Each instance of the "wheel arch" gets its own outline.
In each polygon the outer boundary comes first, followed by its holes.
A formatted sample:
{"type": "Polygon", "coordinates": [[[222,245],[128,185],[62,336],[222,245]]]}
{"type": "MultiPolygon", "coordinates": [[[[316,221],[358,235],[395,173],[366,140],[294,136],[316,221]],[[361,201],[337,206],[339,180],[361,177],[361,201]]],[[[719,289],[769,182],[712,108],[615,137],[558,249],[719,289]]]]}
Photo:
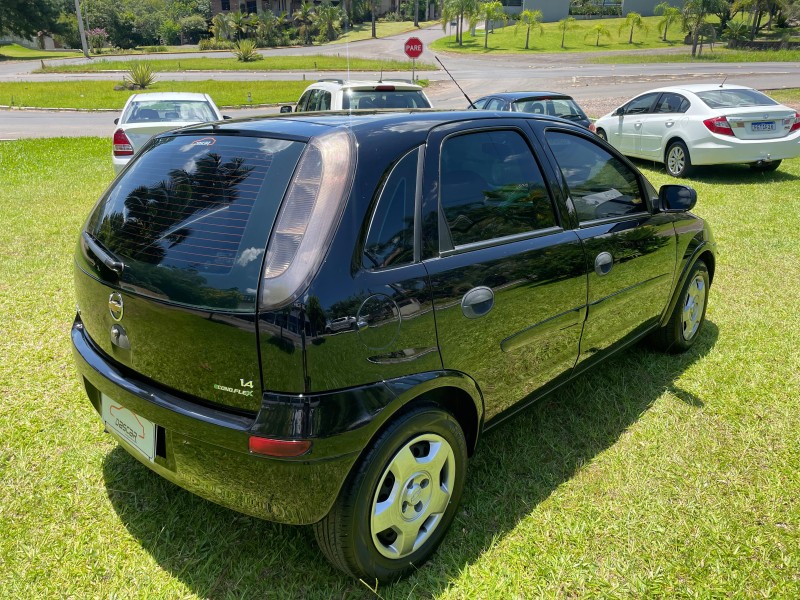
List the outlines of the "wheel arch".
{"type": "Polygon", "coordinates": [[[706,242],[698,246],[695,251],[688,256],[684,257],[685,262],[679,278],[675,286],[673,293],[660,321],[660,325],[664,326],[667,322],[678,300],[689,273],[693,267],[697,262],[702,260],[705,264],[707,268],[709,276],[709,283],[713,282],[716,264],[716,259],[714,251],[710,244],[706,242]]]}

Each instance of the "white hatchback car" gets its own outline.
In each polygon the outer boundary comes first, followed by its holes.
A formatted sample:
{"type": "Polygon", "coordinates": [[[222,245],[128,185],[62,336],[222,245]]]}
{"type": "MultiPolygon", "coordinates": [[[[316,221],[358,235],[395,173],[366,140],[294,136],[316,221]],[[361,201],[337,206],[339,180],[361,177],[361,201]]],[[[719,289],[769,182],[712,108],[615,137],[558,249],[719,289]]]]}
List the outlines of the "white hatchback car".
{"type": "Polygon", "coordinates": [[[744,86],[712,84],[693,84],[659,88],[640,95],[595,122],[596,133],[627,156],[664,162],[667,172],[676,177],[686,177],[695,165],[745,163],[758,170],[771,171],[777,168],[782,160],[800,156],[800,113],[775,101],[759,91],[744,86]]]}
{"type": "MultiPolygon", "coordinates": [[[[339,79],[323,79],[310,85],[302,94],[295,108],[295,112],[362,109],[398,109],[431,108],[431,104],[420,86],[409,81],[394,80],[376,81],[346,81],[339,79]]],[[[282,107],[281,112],[291,112],[291,107],[282,107]]]]}
{"type": "Polygon", "coordinates": [[[220,120],[224,118],[208,94],[167,92],[134,94],[130,96],[124,107],[120,117],[114,121],[118,127],[113,135],[112,163],[116,174],[123,169],[138,150],[155,134],[192,124],[220,120]]]}

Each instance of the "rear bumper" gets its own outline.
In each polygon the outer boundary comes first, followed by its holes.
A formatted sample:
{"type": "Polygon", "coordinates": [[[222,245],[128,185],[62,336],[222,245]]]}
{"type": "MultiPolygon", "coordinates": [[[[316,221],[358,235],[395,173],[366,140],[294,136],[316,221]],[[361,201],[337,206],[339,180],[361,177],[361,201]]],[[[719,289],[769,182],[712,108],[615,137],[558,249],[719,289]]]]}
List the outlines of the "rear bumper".
{"type": "MultiPolygon", "coordinates": [[[[248,448],[250,435],[270,436],[293,440],[292,427],[285,427],[280,436],[265,429],[265,424],[277,423],[275,418],[266,418],[263,413],[274,413],[277,406],[265,402],[265,408],[257,415],[230,412],[199,404],[160,388],[125,371],[98,349],[86,333],[78,316],[73,325],[71,334],[75,363],[89,398],[99,415],[102,393],[135,413],[156,424],[157,449],[155,459],[151,461],[128,446],[124,439],[114,436],[127,451],[150,469],[183,488],[216,503],[247,514],[273,521],[292,524],[311,524],[327,515],[352,466],[372,433],[372,420],[331,436],[313,439],[310,451],[303,456],[291,459],[278,459],[251,453],[248,448]]],[[[372,396],[385,393],[385,403],[395,396],[384,385],[370,386],[372,396]]]]}
{"type": "Polygon", "coordinates": [[[786,138],[773,140],[742,140],[725,136],[714,136],[694,145],[690,150],[691,164],[698,165],[753,163],[760,161],[772,161],[793,158],[800,156],[800,133],[796,132],[786,138]]]}

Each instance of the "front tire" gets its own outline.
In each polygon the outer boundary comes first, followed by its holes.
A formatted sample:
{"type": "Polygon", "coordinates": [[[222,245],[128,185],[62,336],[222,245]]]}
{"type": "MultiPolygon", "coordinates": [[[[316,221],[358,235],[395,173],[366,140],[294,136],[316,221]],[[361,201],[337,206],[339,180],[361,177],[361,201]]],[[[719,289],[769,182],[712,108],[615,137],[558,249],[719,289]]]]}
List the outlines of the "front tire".
{"type": "Polygon", "coordinates": [[[685,351],[692,347],[702,330],[704,324],[710,284],[710,276],[706,265],[702,260],[698,260],[692,267],[668,322],[665,326],[655,331],[651,336],[651,341],[655,347],[661,350],[676,353],[685,351]]]}
{"type": "Polygon", "coordinates": [[[394,421],[377,438],[353,469],[330,513],[314,527],[315,536],[324,555],[337,568],[352,576],[370,583],[395,581],[425,562],[438,547],[455,515],[464,485],[467,462],[467,445],[461,427],[452,415],[433,405],[421,405],[394,421]]]}
{"type": "Polygon", "coordinates": [[[684,142],[678,140],[671,143],[668,147],[665,154],[665,164],[667,172],[674,177],[681,178],[689,176],[694,171],[691,161],[689,152],[684,142]]]}

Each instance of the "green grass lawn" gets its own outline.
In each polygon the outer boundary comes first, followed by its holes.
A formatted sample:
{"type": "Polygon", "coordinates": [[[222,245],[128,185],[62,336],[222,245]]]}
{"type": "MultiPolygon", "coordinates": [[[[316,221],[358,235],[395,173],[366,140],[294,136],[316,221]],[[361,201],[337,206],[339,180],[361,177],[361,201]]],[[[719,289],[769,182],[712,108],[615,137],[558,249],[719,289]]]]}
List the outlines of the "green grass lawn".
{"type": "MultiPolygon", "coordinates": [[[[241,62],[234,58],[196,58],[153,60],[148,61],[154,72],[209,71],[228,71],[232,70],[253,71],[305,71],[309,72],[345,70],[360,71],[411,71],[411,60],[378,60],[339,56],[314,55],[308,56],[267,56],[262,60],[251,62],[241,62]]],[[[135,64],[147,58],[117,61],[97,59],[85,64],[62,64],[55,66],[47,66],[35,72],[45,73],[96,72],[112,72],[127,71],[135,64]]],[[[433,65],[417,63],[417,69],[434,69],[433,65]]]]}
{"type": "Polygon", "coordinates": [[[646,56],[619,52],[612,55],[594,56],[587,57],[587,62],[606,64],[619,64],[678,63],[694,62],[703,63],[725,62],[736,63],[759,62],[795,62],[800,61],[800,50],[765,50],[759,51],[737,50],[730,50],[717,43],[713,49],[707,45],[703,48],[702,53],[692,58],[690,47],[686,46],[686,51],[681,53],[655,54],[650,54],[646,56]]]}
{"type": "MultiPolygon", "coordinates": [[[[0,106],[14,106],[48,108],[100,109],[121,109],[130,95],[138,92],[113,89],[120,81],[68,81],[64,82],[0,82],[0,106]]],[[[248,92],[253,105],[295,102],[312,80],[276,81],[253,81],[243,82],[208,80],[204,81],[158,81],[145,91],[150,92],[165,92],[174,91],[208,93],[219,107],[248,106],[248,92]]]]}
{"type": "MultiPolygon", "coordinates": [[[[800,231],[800,159],[792,159],[770,174],[758,174],[743,166],[705,168],[691,181],[701,198],[695,211],[712,223],[719,248],[719,262],[709,304],[707,327],[692,352],[672,357],[635,346],[486,435],[471,462],[463,502],[452,529],[432,561],[407,580],[377,589],[381,598],[724,598],[796,598],[800,593],[800,373],[799,263],[800,231]]],[[[124,452],[104,432],[75,376],[68,335],[74,312],[72,258],[81,225],[112,176],[109,139],[81,138],[0,142],[0,348],[0,598],[375,598],[365,585],[343,577],[325,564],[308,530],[262,522],[208,503],[157,477],[124,452]]],[[[639,163],[655,186],[672,181],[660,167],[639,163]]]]}
{"type": "Polygon", "coordinates": [[[81,56],[81,51],[77,50],[55,51],[30,49],[16,44],[10,44],[6,45],[0,45],[0,63],[4,60],[37,60],[63,58],[81,56]]]}

